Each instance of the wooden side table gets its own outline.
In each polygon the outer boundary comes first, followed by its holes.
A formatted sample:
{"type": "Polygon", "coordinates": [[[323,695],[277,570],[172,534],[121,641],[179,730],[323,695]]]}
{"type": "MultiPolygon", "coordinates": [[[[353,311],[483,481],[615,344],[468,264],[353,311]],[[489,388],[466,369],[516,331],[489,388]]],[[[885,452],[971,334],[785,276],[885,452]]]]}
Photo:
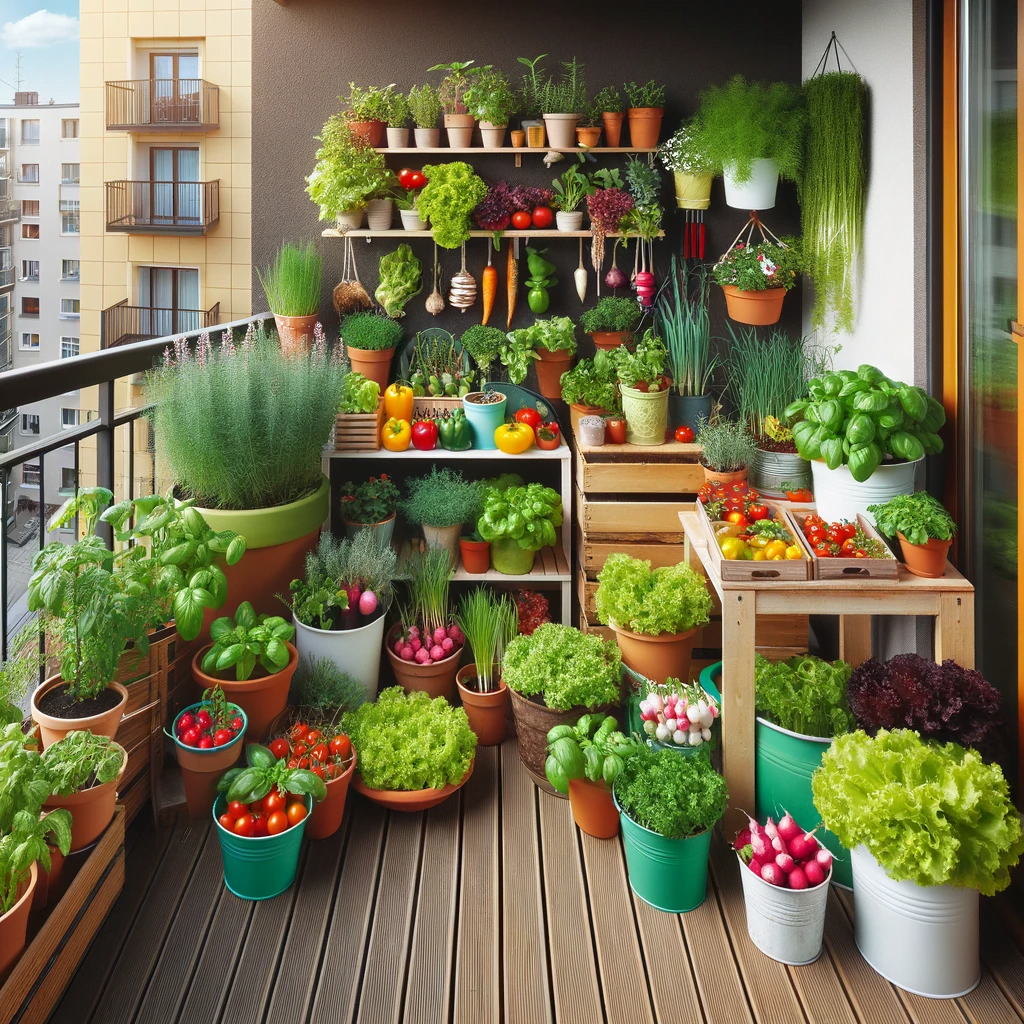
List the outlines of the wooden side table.
{"type": "Polygon", "coordinates": [[[840,657],[855,667],[871,656],[870,628],[872,615],[934,616],[935,620],[935,661],[951,659],[968,668],[974,665],[974,586],[949,564],[942,579],[927,579],[910,574],[901,564],[898,580],[763,581],[723,582],[719,573],[717,554],[709,550],[707,537],[696,512],[680,512],[688,558],[691,549],[699,558],[710,582],[722,602],[723,702],[722,720],[723,772],[729,786],[730,808],[726,821],[726,832],[745,823],[740,808],[753,811],[755,803],[755,703],[754,699],[755,623],[758,615],[800,614],[837,615],[840,621],[840,657]]]}

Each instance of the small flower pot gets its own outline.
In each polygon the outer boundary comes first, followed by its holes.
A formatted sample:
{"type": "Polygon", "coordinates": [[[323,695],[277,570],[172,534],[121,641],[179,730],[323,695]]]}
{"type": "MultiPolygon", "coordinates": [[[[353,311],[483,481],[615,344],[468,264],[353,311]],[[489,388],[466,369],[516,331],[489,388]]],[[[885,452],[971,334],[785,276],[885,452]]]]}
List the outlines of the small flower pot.
{"type": "Polygon", "coordinates": [[[561,386],[560,381],[561,375],[570,368],[573,356],[566,350],[551,352],[544,348],[540,348],[536,350],[538,358],[534,361],[540,393],[546,398],[553,399],[561,399],[561,386]]]}
{"type": "Polygon", "coordinates": [[[421,525],[427,549],[438,549],[447,551],[451,565],[455,567],[458,563],[460,546],[461,522],[450,526],[436,527],[425,524],[421,525]]]}
{"type": "Polygon", "coordinates": [[[396,347],[379,350],[365,350],[346,345],[346,349],[353,371],[363,374],[367,379],[375,381],[380,387],[382,395],[388,385],[390,373],[390,363],[396,347]]]}
{"type": "Polygon", "coordinates": [[[523,148],[526,144],[526,131],[522,129],[512,129],[510,133],[511,144],[515,148],[523,148]]]}
{"type": "Polygon", "coordinates": [[[470,114],[444,114],[444,124],[447,134],[449,148],[455,149],[470,148],[472,143],[475,118],[470,114]]]}
{"type": "Polygon", "coordinates": [[[375,231],[383,231],[390,230],[393,216],[394,204],[391,199],[375,199],[368,202],[367,213],[367,221],[369,229],[375,231]]]}
{"type": "MultiPolygon", "coordinates": [[[[115,737],[128,697],[128,690],[119,683],[110,683],[106,689],[116,691],[120,698],[115,705],[98,713],[73,717],[59,717],[48,714],[40,708],[40,702],[53,691],[66,685],[58,674],[45,680],[33,693],[31,701],[32,716],[39,729],[41,743],[43,750],[64,738],[68,733],[87,730],[98,736],[115,737]]],[[[84,709],[90,709],[92,701],[81,702],[84,709]]]]}
{"type": "Polygon", "coordinates": [[[592,338],[597,349],[608,350],[612,350],[616,349],[622,345],[631,343],[634,337],[634,332],[630,331],[595,331],[590,333],[590,337],[592,338]]]}
{"type": "Polygon", "coordinates": [[[496,571],[506,575],[527,575],[532,572],[537,550],[521,548],[516,540],[508,538],[500,538],[491,542],[491,561],[496,571]]]}
{"type": "Polygon", "coordinates": [[[580,444],[589,447],[596,447],[601,446],[605,443],[606,423],[603,417],[589,414],[580,417],[577,423],[577,433],[580,444]]]}
{"type": "Polygon", "coordinates": [[[573,232],[582,230],[583,216],[583,211],[579,210],[575,211],[564,211],[558,210],[555,216],[557,230],[563,232],[573,232]]]}
{"type": "Polygon", "coordinates": [[[546,132],[544,123],[531,123],[526,125],[527,145],[530,148],[545,148],[546,144],[546,132]]]}
{"type": "Polygon", "coordinates": [[[480,402],[479,399],[493,393],[489,392],[473,392],[463,397],[463,408],[470,427],[473,448],[480,450],[496,450],[497,446],[494,438],[495,430],[504,423],[507,398],[503,394],[499,402],[480,402]]]}
{"type": "Polygon", "coordinates": [[[456,675],[456,683],[471,729],[476,734],[479,746],[490,746],[499,745],[503,742],[506,732],[506,713],[509,692],[503,680],[499,680],[497,688],[488,692],[481,692],[476,688],[477,666],[473,664],[462,667],[456,675]]]}
{"type": "Polygon", "coordinates": [[[730,318],[738,322],[756,326],[765,326],[777,323],[780,318],[786,293],[786,288],[773,288],[756,291],[748,291],[742,290],[733,285],[721,285],[726,299],[727,314],[730,318]]]}
{"type": "Polygon", "coordinates": [[[661,633],[654,635],[634,633],[610,621],[609,625],[615,634],[616,641],[621,650],[623,664],[653,682],[664,684],[669,677],[677,678],[687,683],[690,678],[690,664],[697,628],[677,633],[661,633]]]}
{"type": "Polygon", "coordinates": [[[902,533],[897,532],[905,565],[908,571],[917,576],[928,578],[940,578],[944,576],[948,551],[953,541],[931,538],[925,545],[911,544],[902,533]]]}
{"type": "Polygon", "coordinates": [[[244,710],[236,705],[228,705],[243,718],[243,728],[232,741],[219,747],[203,748],[191,747],[181,742],[178,737],[177,722],[187,712],[193,712],[204,706],[202,701],[184,709],[176,715],[170,734],[174,740],[175,750],[184,786],[187,807],[191,818],[202,819],[210,813],[217,794],[217,785],[222,775],[235,764],[243,748],[247,721],[244,710]]]}
{"type": "Polygon", "coordinates": [[[654,446],[665,444],[665,434],[668,421],[668,391],[666,387],[654,392],[643,391],[620,384],[624,415],[626,419],[627,427],[626,439],[629,444],[654,446]]]}
{"type": "Polygon", "coordinates": [[[425,664],[404,660],[394,653],[393,646],[400,633],[400,625],[396,625],[388,634],[386,649],[397,682],[408,693],[420,691],[426,692],[431,698],[443,697],[450,703],[454,703],[455,689],[455,680],[463,647],[457,647],[450,656],[439,661],[432,661],[425,664]]]}
{"type": "Polygon", "coordinates": [[[749,471],[748,467],[744,467],[738,470],[726,472],[715,470],[701,464],[705,482],[713,484],[717,483],[725,486],[746,481],[749,471]]]}
{"type": "Polygon", "coordinates": [[[4,978],[7,972],[15,963],[21,955],[26,945],[29,915],[40,870],[38,863],[33,863],[30,868],[28,878],[19,889],[19,898],[12,908],[0,917],[0,979],[4,978]]]}
{"type": "Polygon", "coordinates": [[[503,148],[505,134],[507,130],[507,125],[495,125],[490,122],[480,120],[479,125],[483,148],[490,149],[498,149],[503,148]]]}
{"type": "Polygon", "coordinates": [[[488,571],[490,563],[490,542],[481,540],[479,541],[460,537],[459,544],[463,569],[468,573],[476,575],[483,574],[488,571]]]}
{"type": "Polygon", "coordinates": [[[387,126],[386,131],[387,144],[388,148],[409,148],[410,129],[406,127],[397,127],[387,126]]]}
{"type": "Polygon", "coordinates": [[[610,148],[616,148],[620,146],[622,126],[626,116],[624,111],[618,112],[609,112],[607,111],[602,113],[602,120],[604,129],[606,146],[610,148]]]}
{"type": "Polygon", "coordinates": [[[306,836],[311,839],[324,839],[334,834],[341,825],[348,791],[357,762],[357,753],[353,749],[350,763],[342,774],[325,782],[327,793],[326,798],[314,807],[306,822],[306,836]]]}
{"type": "Polygon", "coordinates": [[[281,351],[289,355],[303,355],[307,354],[312,343],[315,327],[319,320],[319,314],[315,312],[304,316],[287,316],[275,314],[275,323],[281,351]]]}
{"type": "Polygon", "coordinates": [[[751,177],[743,183],[736,182],[735,164],[726,164],[723,170],[726,202],[728,206],[745,210],[765,210],[775,207],[777,186],[779,175],[779,165],[775,160],[765,159],[754,159],[751,177]]]}
{"type": "Polygon", "coordinates": [[[375,539],[385,544],[391,544],[397,513],[393,512],[388,518],[376,523],[359,523],[346,519],[342,520],[345,528],[346,536],[354,539],[357,534],[368,529],[374,534],[375,539]]]}
{"type": "Polygon", "coordinates": [[[336,214],[336,226],[339,231],[344,232],[359,229],[362,223],[364,210],[357,210],[340,212],[336,214]]]}
{"type": "Polygon", "coordinates": [[[404,209],[399,211],[400,216],[403,228],[408,231],[424,231],[428,229],[428,223],[420,217],[418,211],[414,209],[404,209]]]}
{"type": "Polygon", "coordinates": [[[600,839],[609,839],[618,835],[620,825],[619,814],[615,806],[610,789],[604,781],[595,782],[583,777],[568,780],[569,798],[574,820],[581,831],[600,839]]]}
{"type": "Polygon", "coordinates": [[[592,148],[598,146],[600,139],[602,128],[598,126],[592,126],[588,127],[576,127],[576,133],[577,143],[582,147],[592,148]]]}
{"type": "Polygon", "coordinates": [[[371,147],[380,147],[384,141],[386,125],[383,121],[375,119],[361,121],[349,121],[348,126],[353,134],[364,139],[371,147]]]}
{"type": "Polygon", "coordinates": [[[713,178],[712,174],[691,174],[686,172],[674,171],[675,193],[677,208],[701,210],[706,210],[710,205],[710,198],[713,178]]]}
{"type": "Polygon", "coordinates": [[[638,149],[648,149],[657,147],[665,108],[641,108],[629,108],[627,112],[629,123],[631,146],[638,149]]]}
{"type": "Polygon", "coordinates": [[[106,783],[80,790],[65,797],[52,793],[43,804],[45,810],[64,808],[70,811],[72,817],[70,853],[76,852],[95,842],[103,833],[113,817],[116,805],[117,789],[127,767],[128,753],[121,748],[123,756],[122,767],[116,778],[106,783]]]}
{"type": "Polygon", "coordinates": [[[543,117],[550,147],[557,149],[570,149],[574,147],[576,142],[575,133],[576,125],[581,117],[580,113],[545,113],[543,117]]]}
{"type": "Polygon", "coordinates": [[[416,147],[429,149],[440,148],[440,128],[424,128],[416,127],[413,132],[416,147]]]}

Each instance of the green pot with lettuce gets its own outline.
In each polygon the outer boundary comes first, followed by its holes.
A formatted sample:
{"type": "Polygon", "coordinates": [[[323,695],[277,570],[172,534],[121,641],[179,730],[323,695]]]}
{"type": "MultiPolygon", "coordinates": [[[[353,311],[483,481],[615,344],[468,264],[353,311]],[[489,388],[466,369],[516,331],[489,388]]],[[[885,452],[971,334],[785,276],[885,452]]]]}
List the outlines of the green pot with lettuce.
{"type": "Polygon", "coordinates": [[[546,546],[555,546],[563,519],[562,498],[556,490],[537,483],[531,483],[523,486],[485,487],[483,494],[483,511],[477,523],[477,530],[483,540],[490,541],[491,564],[499,572],[509,575],[528,575],[532,570],[537,551],[546,546]]]}

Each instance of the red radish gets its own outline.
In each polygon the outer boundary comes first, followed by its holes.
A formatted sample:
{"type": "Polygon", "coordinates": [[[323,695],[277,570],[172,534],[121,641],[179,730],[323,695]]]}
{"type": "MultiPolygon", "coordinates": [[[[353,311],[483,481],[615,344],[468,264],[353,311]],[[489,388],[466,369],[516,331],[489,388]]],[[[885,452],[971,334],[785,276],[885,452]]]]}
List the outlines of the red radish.
{"type": "Polygon", "coordinates": [[[441,643],[441,647],[445,653],[451,653],[455,646],[454,640],[449,636],[444,639],[441,643]]]}
{"type": "Polygon", "coordinates": [[[448,636],[447,630],[443,627],[437,627],[433,633],[433,639],[435,644],[438,645],[448,636]]]}
{"type": "Polygon", "coordinates": [[[759,876],[761,875],[762,863],[755,858],[749,862],[748,866],[753,872],[759,876]]]}
{"type": "Polygon", "coordinates": [[[440,643],[436,643],[430,650],[429,655],[430,659],[434,661],[442,660],[447,655],[440,643]]]}
{"type": "Polygon", "coordinates": [[[795,836],[789,843],[789,852],[798,860],[802,861],[814,857],[819,848],[819,844],[811,833],[804,834],[800,833],[795,836]]]}
{"type": "Polygon", "coordinates": [[[414,660],[419,664],[425,664],[430,662],[430,654],[426,647],[421,647],[415,651],[414,660]]]}
{"type": "Polygon", "coordinates": [[[800,890],[808,888],[808,880],[803,869],[799,867],[795,867],[789,874],[787,878],[789,888],[796,890],[800,890]]]}
{"type": "Polygon", "coordinates": [[[816,886],[820,884],[826,879],[827,873],[816,860],[811,860],[802,866],[807,880],[810,886],[816,886]]]}
{"type": "Polygon", "coordinates": [[[788,843],[798,835],[802,835],[803,831],[788,812],[784,812],[783,816],[780,820],[777,827],[779,835],[788,843]]]}
{"type": "Polygon", "coordinates": [[[410,635],[409,646],[413,649],[414,654],[420,650],[422,646],[422,642],[418,636],[414,636],[410,635]]]}
{"type": "Polygon", "coordinates": [[[773,819],[769,815],[763,828],[770,840],[774,840],[780,836],[776,825],[773,819]]]}
{"type": "Polygon", "coordinates": [[[751,842],[751,831],[749,827],[742,830],[738,833],[734,842],[734,850],[741,850],[751,842]]]}
{"type": "Polygon", "coordinates": [[[791,873],[796,867],[796,863],[793,857],[788,854],[779,853],[775,859],[775,863],[787,874],[791,873]]]}
{"type": "Polygon", "coordinates": [[[785,886],[787,877],[780,867],[775,862],[770,862],[762,865],[761,872],[761,877],[770,884],[781,887],[785,886]]]}
{"type": "Polygon", "coordinates": [[[415,652],[410,645],[404,645],[398,655],[404,660],[409,661],[413,661],[415,657],[415,652]]]}
{"type": "Polygon", "coordinates": [[[408,635],[410,639],[419,637],[419,627],[414,625],[408,628],[408,635]]]}
{"type": "Polygon", "coordinates": [[[788,847],[782,838],[776,834],[771,840],[771,846],[777,854],[784,854],[789,853],[788,847]]]}
{"type": "Polygon", "coordinates": [[[407,642],[401,639],[399,639],[394,642],[393,647],[394,653],[401,657],[403,649],[407,646],[407,642]]]}
{"type": "Polygon", "coordinates": [[[815,855],[815,860],[826,872],[830,869],[832,862],[832,855],[830,851],[822,847],[815,855]]]}
{"type": "Polygon", "coordinates": [[[767,837],[758,824],[752,820],[750,830],[751,834],[750,841],[755,856],[763,860],[769,860],[774,858],[774,853],[767,837]]]}
{"type": "Polygon", "coordinates": [[[454,624],[448,627],[448,635],[457,645],[463,643],[464,639],[464,635],[457,625],[454,624]]]}
{"type": "Polygon", "coordinates": [[[378,601],[375,593],[369,590],[365,590],[359,597],[358,607],[361,614],[368,616],[374,613],[377,609],[378,601]]]}

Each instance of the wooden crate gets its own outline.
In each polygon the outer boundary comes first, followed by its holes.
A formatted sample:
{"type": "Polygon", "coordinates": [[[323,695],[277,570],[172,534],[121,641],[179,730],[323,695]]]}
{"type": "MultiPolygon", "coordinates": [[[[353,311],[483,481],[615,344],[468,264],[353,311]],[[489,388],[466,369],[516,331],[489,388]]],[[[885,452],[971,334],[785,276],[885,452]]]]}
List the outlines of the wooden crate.
{"type": "Polygon", "coordinates": [[[124,841],[126,814],[124,807],[118,807],[110,825],[64,893],[36,932],[0,990],[0,1024],[42,1024],[50,1015],[121,891],[124,883],[124,841]]]}
{"type": "Polygon", "coordinates": [[[384,421],[384,400],[381,396],[376,413],[358,414],[337,413],[334,431],[334,448],[338,451],[378,451],[381,446],[380,439],[381,431],[384,421]]]}
{"type": "Polygon", "coordinates": [[[806,542],[801,528],[804,517],[815,510],[808,508],[789,508],[785,512],[790,527],[804,542],[811,555],[812,578],[819,580],[864,579],[887,579],[897,583],[899,573],[898,560],[890,553],[885,541],[867,518],[859,513],[856,518],[858,524],[869,538],[879,541],[888,557],[855,559],[843,558],[819,558],[806,542]]]}
{"type": "Polygon", "coordinates": [[[650,560],[653,567],[672,565],[678,564],[685,556],[685,549],[681,540],[677,542],[666,542],[655,539],[632,539],[627,542],[619,541],[606,537],[595,538],[577,527],[576,536],[577,564],[589,578],[596,578],[597,574],[603,566],[609,554],[616,552],[625,552],[633,557],[650,560]]]}
{"type": "Polygon", "coordinates": [[[431,418],[438,418],[457,409],[463,408],[463,399],[459,397],[447,397],[419,396],[414,399],[413,414],[414,419],[431,418]]]}
{"type": "Polygon", "coordinates": [[[684,538],[678,512],[692,510],[693,504],[680,498],[664,501],[624,501],[603,495],[595,497],[578,490],[576,497],[577,521],[584,534],[591,538],[606,537],[615,540],[648,538],[657,543],[681,544],[684,538]]]}
{"type": "Polygon", "coordinates": [[[672,442],[658,447],[627,445],[577,446],[576,453],[577,485],[583,493],[594,495],[602,494],[613,495],[620,493],[694,495],[703,482],[703,471],[697,461],[701,448],[697,445],[672,442]]]}

